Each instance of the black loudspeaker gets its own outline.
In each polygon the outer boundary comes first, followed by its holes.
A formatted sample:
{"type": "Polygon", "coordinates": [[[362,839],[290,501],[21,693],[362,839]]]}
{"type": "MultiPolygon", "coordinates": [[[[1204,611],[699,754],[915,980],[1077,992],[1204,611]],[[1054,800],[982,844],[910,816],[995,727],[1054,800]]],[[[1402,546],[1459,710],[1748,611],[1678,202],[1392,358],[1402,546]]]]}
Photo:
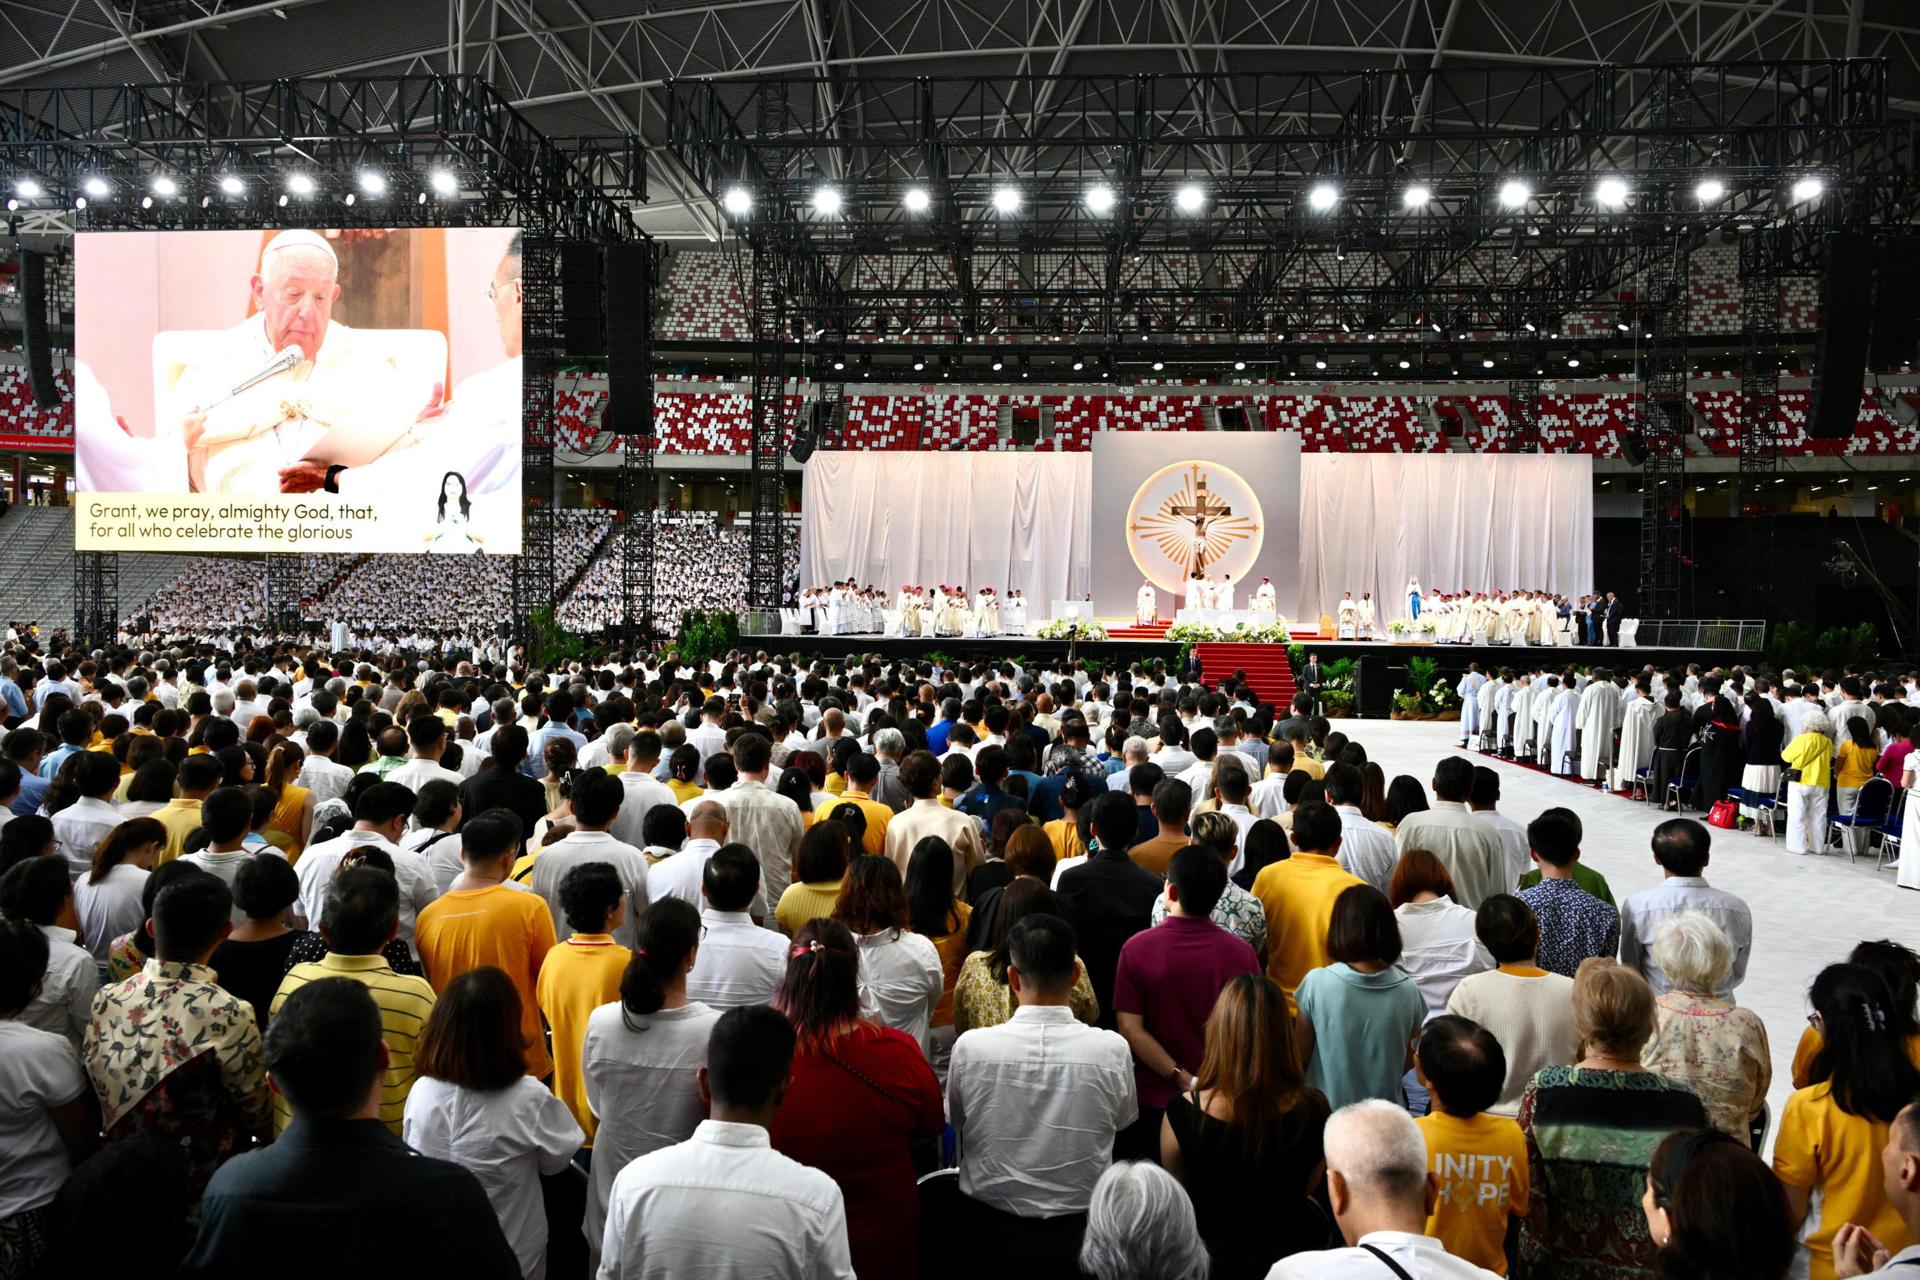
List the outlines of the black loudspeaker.
{"type": "Polygon", "coordinates": [[[37,406],[44,409],[56,408],[61,397],[55,382],[47,326],[45,255],[21,247],[18,283],[23,313],[22,330],[30,388],[37,406]]]}
{"type": "Polygon", "coordinates": [[[1920,237],[1905,235],[1882,239],[1876,254],[1878,275],[1869,363],[1877,371],[1912,364],[1920,347],[1920,237]]]}
{"type": "Polygon", "coordinates": [[[1827,269],[1822,280],[1820,322],[1806,432],[1811,439],[1844,440],[1852,435],[1860,412],[1872,317],[1873,257],[1871,239],[1860,233],[1838,232],[1827,235],[1827,269]]]}
{"type": "Polygon", "coordinates": [[[826,405],[818,401],[811,401],[804,404],[796,420],[789,452],[794,461],[805,464],[824,437],[829,416],[826,405]]]}
{"type": "Polygon", "coordinates": [[[1355,708],[1358,715],[1370,718],[1387,718],[1391,710],[1393,692],[1388,674],[1387,657],[1377,654],[1362,654],[1355,663],[1355,708]]]}
{"type": "Polygon", "coordinates": [[[1637,431],[1630,431],[1620,437],[1619,443],[1622,457],[1629,465],[1637,467],[1644,465],[1648,455],[1644,437],[1637,431]]]}
{"type": "Polygon", "coordinates": [[[651,250],[645,243],[620,242],[608,245],[604,257],[606,351],[611,402],[603,425],[615,435],[644,435],[653,432],[654,408],[646,300],[652,287],[651,250]]]}
{"type": "Polygon", "coordinates": [[[570,241],[562,243],[560,258],[562,318],[561,333],[564,357],[571,359],[598,358],[608,353],[602,281],[603,261],[600,246],[591,242],[570,241]]]}

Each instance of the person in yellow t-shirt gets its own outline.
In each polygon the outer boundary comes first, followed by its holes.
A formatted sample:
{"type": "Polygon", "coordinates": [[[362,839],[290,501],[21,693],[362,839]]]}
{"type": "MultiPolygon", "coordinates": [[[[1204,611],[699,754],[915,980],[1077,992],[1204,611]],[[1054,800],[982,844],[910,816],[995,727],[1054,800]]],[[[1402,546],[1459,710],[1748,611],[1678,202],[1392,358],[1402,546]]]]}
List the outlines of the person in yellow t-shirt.
{"type": "Polygon", "coordinates": [[[1435,1102],[1432,1113],[1416,1120],[1426,1144],[1438,1192],[1424,1234],[1441,1241],[1451,1255],[1503,1276],[1509,1271],[1505,1245],[1509,1222],[1526,1215],[1529,1205],[1529,1172],[1524,1134],[1515,1120],[1486,1112],[1500,1097],[1506,1074],[1506,1057],[1497,1039],[1483,1027],[1458,1015],[1442,1015],[1426,1023],[1416,1051],[1415,1070],[1435,1102]]]}
{"type": "Polygon", "coordinates": [[[612,932],[624,923],[626,912],[623,884],[611,863],[585,862],[568,870],[557,888],[563,913],[573,933],[546,953],[536,984],[536,998],[551,1032],[554,1060],[553,1091],[568,1107],[585,1135],[584,1146],[592,1146],[596,1121],[587,1099],[582,1056],[589,1018],[595,1008],[619,1000],[622,981],[633,952],[613,940],[612,932]]]}
{"type": "Polygon", "coordinates": [[[1785,836],[1786,852],[1800,854],[1819,853],[1824,847],[1827,834],[1828,789],[1832,772],[1833,748],[1831,723],[1824,711],[1815,709],[1807,713],[1802,723],[1802,732],[1782,750],[1782,763],[1800,771],[1799,780],[1788,787],[1788,819],[1785,836]]]}
{"type": "Polygon", "coordinates": [[[873,799],[871,793],[879,778],[879,764],[877,758],[869,754],[860,753],[853,756],[847,766],[846,787],[841,795],[818,806],[813,815],[816,821],[830,818],[834,810],[844,804],[856,805],[867,818],[861,847],[868,856],[881,856],[885,850],[887,825],[894,813],[889,806],[873,799]]]}
{"type": "Polygon", "coordinates": [[[1268,865],[1258,873],[1251,891],[1265,909],[1268,928],[1267,975],[1286,992],[1290,1014],[1296,1010],[1295,992],[1307,973],[1330,963],[1327,940],[1335,900],[1348,888],[1364,882],[1344,870],[1335,859],[1341,843],[1342,819],[1330,806],[1320,802],[1302,803],[1294,813],[1293,841],[1298,851],[1289,859],[1268,865]]]}
{"type": "Polygon", "coordinates": [[[1887,1199],[1882,1163],[1892,1122],[1906,1104],[1920,1094],[1920,1079],[1891,1023],[1891,996],[1884,981],[1861,965],[1839,964],[1827,967],[1815,978],[1810,995],[1814,1021],[1825,1042],[1811,1069],[1817,1082],[1792,1094],[1781,1115],[1772,1164],[1787,1194],[1790,1223],[1798,1228],[1818,1191],[1819,1219],[1804,1239],[1810,1255],[1809,1280],[1836,1280],[1835,1245],[1837,1234],[1848,1224],[1864,1229],[1892,1253],[1914,1244],[1898,1211],[1887,1199]]]}
{"type": "MultiPolygon", "coordinates": [[[[1920,1018],[1916,1018],[1915,1010],[1920,1008],[1920,954],[1890,939],[1861,941],[1848,953],[1847,962],[1868,969],[1880,977],[1891,993],[1890,1030],[1903,1039],[1909,1059],[1920,1071],[1920,1018]]],[[[1820,1031],[1811,1025],[1803,1030],[1792,1060],[1792,1086],[1801,1089],[1815,1083],[1811,1065],[1825,1043],[1820,1031]]]]}

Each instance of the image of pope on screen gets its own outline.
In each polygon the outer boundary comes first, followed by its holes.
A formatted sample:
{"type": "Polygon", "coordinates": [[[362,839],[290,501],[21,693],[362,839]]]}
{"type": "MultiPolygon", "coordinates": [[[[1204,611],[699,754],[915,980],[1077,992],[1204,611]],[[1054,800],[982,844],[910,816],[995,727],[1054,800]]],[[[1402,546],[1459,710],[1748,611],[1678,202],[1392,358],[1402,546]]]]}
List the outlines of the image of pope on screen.
{"type": "Polygon", "coordinates": [[[263,551],[481,551],[510,554],[519,551],[522,293],[518,231],[492,228],[99,233],[76,236],[76,546],[84,550],[263,551]],[[461,537],[449,539],[443,518],[418,500],[422,487],[452,473],[462,477],[461,537]]]}

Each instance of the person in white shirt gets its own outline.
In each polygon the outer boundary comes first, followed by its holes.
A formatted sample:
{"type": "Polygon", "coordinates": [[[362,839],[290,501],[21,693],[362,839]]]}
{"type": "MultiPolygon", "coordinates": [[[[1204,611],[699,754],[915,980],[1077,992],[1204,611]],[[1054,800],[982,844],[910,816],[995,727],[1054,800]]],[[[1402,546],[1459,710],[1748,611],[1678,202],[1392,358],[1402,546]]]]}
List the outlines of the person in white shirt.
{"type": "Polygon", "coordinates": [[[698,909],[703,906],[702,887],[707,860],[727,841],[727,821],[724,808],[716,801],[701,800],[693,805],[691,813],[684,820],[685,837],[676,851],[654,863],[648,870],[648,894],[651,901],[676,898],[698,909]]]}
{"type": "Polygon", "coordinates": [[[1433,808],[1408,815],[1398,826],[1395,835],[1397,851],[1420,846],[1436,854],[1447,868],[1456,888],[1460,905],[1475,909],[1492,894],[1511,891],[1516,881],[1508,876],[1508,861],[1498,833],[1468,811],[1466,803],[1470,795],[1475,765],[1463,756],[1446,756],[1436,764],[1432,778],[1433,808]]]}
{"type": "MultiPolygon", "coordinates": [[[[182,856],[182,860],[220,878],[232,891],[241,866],[256,856],[285,856],[272,846],[256,849],[245,845],[253,814],[252,798],[240,787],[221,787],[209,794],[202,803],[202,828],[208,838],[208,845],[200,851],[182,856]]],[[[246,923],[246,913],[236,902],[232,908],[233,925],[237,928],[246,923]]]]}
{"type": "Polygon", "coordinates": [[[1409,850],[1394,870],[1391,899],[1403,946],[1399,966],[1412,977],[1426,1002],[1429,1019],[1445,1012],[1453,991],[1463,979],[1494,968],[1494,959],[1477,936],[1476,913],[1452,901],[1453,885],[1444,866],[1427,850],[1409,850]]]}
{"type": "Polygon", "coordinates": [[[331,757],[339,742],[339,728],[332,720],[320,719],[307,728],[305,743],[307,754],[295,784],[309,790],[316,805],[343,795],[353,776],[353,771],[334,762],[331,757]]]}
{"type": "Polygon", "coordinates": [[[120,782],[119,767],[113,756],[104,752],[83,752],[74,764],[71,780],[81,798],[51,817],[57,848],[64,859],[70,883],[76,881],[90,870],[94,852],[124,817],[110,801],[120,782]]]}
{"type": "Polygon", "coordinates": [[[796,1035],[785,1016],[770,1008],[737,1008],[723,1014],[713,1028],[697,1083],[712,1112],[688,1141],[638,1157],[617,1174],[609,1197],[599,1272],[600,1280],[676,1280],[696,1274],[706,1280],[852,1280],[852,1270],[843,1193],[830,1176],[772,1151],[769,1130],[789,1084],[796,1035]]]}
{"type": "Polygon", "coordinates": [[[560,903],[560,884],[567,872],[585,862],[604,862],[614,867],[627,894],[628,918],[613,932],[620,945],[632,947],[634,919],[648,902],[648,867],[638,848],[616,839],[607,831],[618,815],[626,791],[618,778],[595,769],[574,774],[570,801],[575,824],[574,830],[538,851],[531,870],[530,887],[546,901],[553,916],[556,941],[564,941],[573,934],[560,903]]]}
{"type": "Polygon", "coordinates": [[[1532,868],[1525,826],[1497,811],[1501,788],[1500,777],[1496,771],[1486,766],[1475,766],[1468,801],[1470,811],[1478,821],[1493,829],[1497,833],[1506,862],[1507,877],[1500,892],[1514,892],[1523,876],[1532,868]]]}
{"type": "Polygon", "coordinates": [[[540,1180],[563,1172],[584,1141],[584,1133],[564,1102],[538,1079],[530,1075],[520,1039],[520,997],[510,978],[497,967],[481,967],[453,978],[439,994],[415,1047],[413,1082],[405,1103],[402,1138],[422,1155],[454,1162],[476,1173],[527,1280],[543,1280],[546,1273],[547,1221],[540,1180]]]}
{"type": "Polygon", "coordinates": [[[609,727],[579,752],[577,764],[581,768],[605,768],[608,764],[623,762],[627,755],[635,730],[630,724],[617,723],[609,727]]]}
{"type": "Polygon", "coordinates": [[[1107,777],[1106,782],[1108,789],[1125,793],[1130,790],[1130,773],[1133,768],[1149,762],[1150,747],[1145,737],[1131,736],[1125,739],[1121,749],[1122,767],[1107,777]]]}
{"type": "Polygon", "coordinates": [[[1399,1274],[1409,1280],[1489,1280],[1497,1274],[1448,1254],[1441,1241],[1426,1234],[1427,1220],[1438,1199],[1438,1181],[1429,1171],[1426,1140],[1404,1107],[1378,1098],[1343,1106],[1328,1119],[1323,1138],[1329,1203],[1347,1248],[1301,1253],[1279,1260],[1268,1273],[1268,1280],[1338,1280],[1399,1274]]]}
{"type": "Polygon", "coordinates": [[[858,990],[861,1004],[881,1025],[895,1028],[914,1038],[931,1057],[929,1034],[931,1016],[943,993],[944,975],[943,963],[931,939],[908,930],[908,904],[900,871],[884,857],[857,857],[848,867],[835,914],[854,935],[858,948],[858,990]]]}
{"type": "Polygon", "coordinates": [[[737,842],[720,847],[707,861],[703,874],[703,937],[688,982],[689,997],[716,1008],[771,1003],[785,973],[788,956],[788,942],[778,931],[755,924],[748,911],[761,882],[760,868],[750,849],[737,842]]]}
{"type": "Polygon", "coordinates": [[[398,783],[417,793],[427,781],[444,780],[459,786],[463,779],[457,771],[443,767],[440,762],[447,743],[446,724],[437,716],[423,710],[412,716],[407,725],[408,753],[407,761],[386,774],[385,781],[398,783]]]}
{"type": "Polygon", "coordinates": [[[736,739],[732,754],[738,770],[738,781],[716,797],[726,810],[731,838],[751,849],[760,865],[763,891],[768,902],[776,903],[790,882],[792,863],[805,829],[805,821],[799,805],[774,791],[767,782],[772,746],[771,741],[760,733],[747,733],[736,739]]]}
{"type": "Polygon", "coordinates": [[[1398,859],[1393,836],[1366,818],[1359,807],[1364,791],[1364,774],[1352,764],[1335,764],[1327,769],[1324,781],[1327,802],[1333,806],[1342,823],[1341,843],[1336,858],[1342,869],[1386,893],[1398,859]]]}
{"type": "Polygon", "coordinates": [[[1110,1164],[1114,1137],[1138,1116],[1131,1048],[1118,1033],[1080,1024],[1068,1006],[1076,970],[1074,931],[1067,922],[1047,913],[1022,918],[1009,933],[1008,985],[1020,1003],[1008,1023],[969,1031],[956,1039],[947,1076],[948,1116],[960,1139],[960,1187],[975,1220],[963,1226],[984,1251],[974,1260],[990,1275],[997,1262],[1006,1274],[1072,1274],[1094,1186],[1110,1164]]]}
{"type": "Polygon", "coordinates": [[[433,780],[425,784],[418,792],[413,812],[413,828],[405,833],[399,842],[401,849],[424,857],[432,873],[437,893],[445,893],[450,885],[465,870],[459,831],[464,815],[457,787],[443,780],[433,780]]]}
{"type": "Polygon", "coordinates": [[[77,943],[77,933],[56,923],[70,909],[72,890],[59,859],[40,857],[18,863],[0,878],[0,915],[33,924],[47,940],[48,956],[45,972],[30,1001],[15,1016],[26,1025],[64,1037],[77,1048],[92,1017],[92,1003],[99,986],[99,968],[93,956],[77,943]]]}
{"type": "Polygon", "coordinates": [[[96,852],[93,867],[74,884],[75,910],[83,943],[96,960],[105,963],[114,939],[140,928],[147,916],[141,899],[147,879],[167,841],[167,829],[154,818],[142,817],[127,820],[114,829],[96,852]]]}
{"type": "Polygon", "coordinates": [[[724,699],[713,695],[707,699],[702,708],[701,719],[698,725],[686,731],[686,743],[694,747],[699,754],[702,769],[697,781],[704,783],[704,762],[709,756],[726,751],[726,734],[720,723],[725,716],[726,706],[724,699]]]}
{"type": "Polygon", "coordinates": [[[635,956],[622,983],[619,1001],[595,1008],[589,1019],[582,1052],[585,1095],[598,1124],[583,1226],[595,1272],[615,1175],[638,1157],[691,1138],[705,1114],[697,1079],[719,1011],[687,997],[687,980],[700,944],[701,920],[697,909],[681,900],[656,898],[639,920],[635,956]]]}
{"type": "Polygon", "coordinates": [[[397,936],[413,948],[414,925],[419,911],[438,897],[435,878],[426,858],[417,853],[401,849],[398,845],[415,802],[414,793],[400,784],[384,781],[368,787],[360,796],[354,811],[355,826],[339,838],[308,847],[294,867],[301,887],[294,914],[316,928],[324,918],[329,888],[343,858],[352,850],[366,845],[380,848],[392,858],[400,894],[400,922],[397,936]]]}
{"type": "Polygon", "coordinates": [[[1657,998],[1672,989],[1673,983],[1652,957],[1652,944],[1663,922],[1684,911],[1698,911],[1709,917],[1727,938],[1733,953],[1732,965],[1715,995],[1730,1001],[1745,975],[1752,944],[1752,914],[1747,904],[1733,893],[1711,887],[1702,876],[1709,862],[1710,834],[1707,827],[1693,819],[1677,818],[1661,823],[1652,834],[1653,859],[1664,869],[1664,881],[1658,886],[1630,895],[1621,903],[1620,961],[1644,975],[1657,998]]]}
{"type": "Polygon", "coordinates": [[[627,748],[625,759],[626,769],[617,776],[626,793],[617,816],[609,831],[618,840],[637,847],[645,846],[643,827],[647,813],[658,804],[676,805],[677,801],[672,790],[654,776],[659,766],[662,749],[661,735],[651,730],[642,730],[634,734],[627,748]]]}
{"type": "MultiPolygon", "coordinates": [[[[49,942],[42,930],[23,920],[0,919],[0,1136],[0,1164],[7,1170],[4,1190],[0,1192],[0,1220],[31,1227],[50,1206],[71,1171],[95,1149],[100,1122],[97,1100],[74,1045],[62,1036],[38,1028],[21,1017],[48,966],[49,942]]],[[[23,1275],[32,1271],[46,1245],[37,1250],[30,1235],[10,1233],[8,1260],[21,1266],[23,1275]]]]}

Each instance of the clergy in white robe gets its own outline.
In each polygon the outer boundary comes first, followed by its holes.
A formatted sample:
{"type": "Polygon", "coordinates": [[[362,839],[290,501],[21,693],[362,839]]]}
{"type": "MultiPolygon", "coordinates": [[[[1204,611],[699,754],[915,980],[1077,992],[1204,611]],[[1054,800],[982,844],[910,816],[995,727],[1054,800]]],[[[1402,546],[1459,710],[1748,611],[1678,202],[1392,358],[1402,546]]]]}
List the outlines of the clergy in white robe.
{"type": "Polygon", "coordinates": [[[1518,758],[1525,756],[1527,744],[1533,739],[1533,713],[1536,697],[1531,684],[1523,680],[1516,684],[1510,696],[1509,707],[1509,723],[1506,729],[1507,741],[1514,756],[1518,758]]]}
{"type": "Polygon", "coordinates": [[[1541,680],[1536,682],[1536,696],[1532,707],[1535,750],[1535,762],[1549,769],[1553,768],[1551,718],[1561,692],[1559,677],[1546,675],[1543,688],[1541,680]]]}
{"type": "Polygon", "coordinates": [[[1620,723],[1620,708],[1616,690],[1611,681],[1597,674],[1579,695],[1578,721],[1580,751],[1579,776],[1586,781],[1600,781],[1611,772],[1614,737],[1620,723]]]}
{"type": "Polygon", "coordinates": [[[1465,746],[1484,723],[1481,714],[1479,691],[1487,682],[1486,678],[1478,669],[1477,664],[1470,663],[1468,673],[1456,684],[1456,694],[1461,698],[1460,719],[1461,728],[1460,745],[1465,746]]]}
{"type": "Polygon", "coordinates": [[[1557,774],[1566,773],[1570,768],[1570,758],[1575,748],[1581,702],[1580,695],[1570,686],[1563,683],[1551,706],[1548,724],[1550,747],[1546,768],[1557,774]]]}
{"type": "Polygon", "coordinates": [[[1627,708],[1621,730],[1617,762],[1609,776],[1609,789],[1618,792],[1630,791],[1640,769],[1650,769],[1653,757],[1652,728],[1660,710],[1650,695],[1650,690],[1636,687],[1634,699],[1627,708]]]}
{"type": "Polygon", "coordinates": [[[1351,592],[1346,592],[1337,606],[1338,636],[1343,639],[1358,637],[1358,624],[1359,612],[1357,603],[1353,598],[1351,592]]]}
{"type": "Polygon", "coordinates": [[[1144,582],[1136,594],[1136,624],[1147,625],[1157,621],[1157,594],[1152,582],[1144,582]]]}
{"type": "Polygon", "coordinates": [[[1020,592],[1015,591],[1007,604],[1007,626],[1010,634],[1024,636],[1027,632],[1027,603],[1020,592]]]}
{"type": "Polygon", "coordinates": [[[1232,611],[1235,607],[1236,587],[1230,574],[1224,574],[1216,587],[1214,595],[1214,607],[1221,610],[1232,611]]]}
{"type": "Polygon", "coordinates": [[[1376,613],[1374,604],[1369,593],[1363,592],[1358,608],[1359,635],[1363,638],[1370,639],[1375,637],[1376,613]]]}

